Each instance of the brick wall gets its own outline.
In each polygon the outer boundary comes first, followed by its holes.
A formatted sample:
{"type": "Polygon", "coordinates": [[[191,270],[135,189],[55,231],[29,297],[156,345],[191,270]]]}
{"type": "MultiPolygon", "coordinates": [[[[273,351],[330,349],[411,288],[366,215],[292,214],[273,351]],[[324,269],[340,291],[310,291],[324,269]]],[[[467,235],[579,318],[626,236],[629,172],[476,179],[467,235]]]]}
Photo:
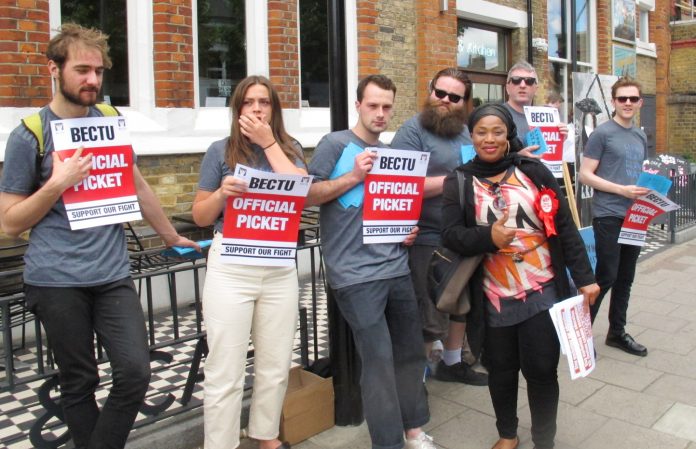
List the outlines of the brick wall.
{"type": "Polygon", "coordinates": [[[396,130],[406,120],[420,110],[420,105],[417,101],[416,63],[416,18],[413,0],[382,0],[376,6],[377,17],[376,21],[379,31],[374,39],[364,36],[361,47],[373,52],[379,47],[378,71],[392,79],[397,87],[397,93],[395,107],[395,115],[390,126],[390,130],[396,130]]]}
{"type": "Polygon", "coordinates": [[[669,126],[669,143],[666,152],[674,154],[689,155],[692,160],[696,160],[696,96],[692,95],[686,96],[672,95],[669,100],[669,110],[668,114],[669,126]]]}
{"type": "Polygon", "coordinates": [[[0,53],[2,57],[0,61],[0,106],[15,107],[36,107],[45,105],[51,98],[50,77],[46,68],[46,61],[45,52],[49,37],[49,31],[48,0],[18,0],[12,3],[5,1],[0,6],[0,53]]]}
{"type": "Polygon", "coordinates": [[[297,0],[270,0],[268,4],[268,29],[270,78],[278,92],[284,108],[299,108],[300,100],[299,82],[300,78],[299,46],[298,35],[298,11],[297,0]]]}
{"type": "Polygon", "coordinates": [[[597,0],[597,35],[601,37],[597,39],[598,74],[609,74],[613,73],[612,66],[612,41],[611,18],[612,12],[611,5],[611,0],[597,0]]]}
{"type": "Polygon", "coordinates": [[[668,107],[668,151],[677,154],[687,154],[696,160],[696,80],[693,76],[694,60],[696,60],[696,23],[684,23],[671,26],[672,40],[668,48],[670,52],[669,63],[669,71],[667,77],[670,89],[667,101],[668,107]]]}
{"type": "Polygon", "coordinates": [[[656,58],[648,57],[638,55],[637,58],[637,68],[636,70],[637,74],[636,79],[641,85],[643,94],[655,95],[656,91],[656,79],[655,75],[656,71],[656,58]]]}
{"type": "Polygon", "coordinates": [[[670,42],[672,37],[671,36],[669,25],[669,0],[657,0],[655,11],[650,13],[649,28],[650,41],[656,44],[656,51],[658,59],[656,64],[655,71],[656,117],[656,148],[658,152],[668,151],[669,122],[667,102],[670,90],[669,81],[669,69],[671,53],[670,42]]]}
{"type": "Polygon", "coordinates": [[[153,31],[154,53],[155,102],[157,107],[179,107],[190,108],[194,107],[193,62],[192,11],[190,0],[153,0],[153,31]]]}
{"type": "Polygon", "coordinates": [[[417,68],[417,95],[416,100],[418,104],[422,104],[428,96],[428,83],[439,70],[456,65],[457,29],[456,4],[455,0],[449,0],[449,7],[447,11],[440,13],[438,0],[416,0],[416,29],[417,33],[416,44],[417,68]]]}
{"type": "Polygon", "coordinates": [[[200,170],[200,165],[203,155],[199,154],[191,155],[138,156],[138,166],[144,177],[160,200],[165,211],[169,215],[179,213],[190,212],[197,186],[200,170]]]}

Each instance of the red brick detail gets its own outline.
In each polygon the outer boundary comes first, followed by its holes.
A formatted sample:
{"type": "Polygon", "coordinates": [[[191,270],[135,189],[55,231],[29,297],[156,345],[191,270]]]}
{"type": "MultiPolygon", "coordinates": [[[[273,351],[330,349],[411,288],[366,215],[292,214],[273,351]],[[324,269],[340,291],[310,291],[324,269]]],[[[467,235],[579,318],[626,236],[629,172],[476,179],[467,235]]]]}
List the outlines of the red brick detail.
{"type": "Polygon", "coordinates": [[[440,12],[439,1],[431,0],[416,0],[416,31],[417,79],[416,83],[417,91],[417,104],[422,104],[428,95],[428,83],[436,72],[444,68],[456,66],[457,31],[456,0],[449,0],[448,11],[440,12]]]}
{"type": "Polygon", "coordinates": [[[675,41],[671,42],[671,48],[673,49],[686,48],[696,47],[696,39],[687,39],[689,40],[685,40],[675,41]]]}
{"type": "Polygon", "coordinates": [[[269,66],[269,74],[271,81],[277,89],[283,107],[290,108],[298,108],[300,103],[300,65],[299,56],[300,52],[298,32],[298,0],[268,0],[268,22],[269,66]]]}
{"type": "Polygon", "coordinates": [[[4,2],[0,9],[0,51],[3,56],[0,62],[0,107],[35,107],[42,106],[49,102],[51,97],[50,77],[46,68],[46,59],[45,54],[50,32],[48,8],[49,0],[23,0],[15,2],[15,6],[7,6],[10,2],[4,2]]]}
{"type": "Polygon", "coordinates": [[[192,14],[192,10],[189,2],[178,0],[153,0],[153,40],[154,48],[153,61],[155,88],[155,103],[157,107],[173,107],[192,108],[194,104],[194,92],[192,14]]]}
{"type": "Polygon", "coordinates": [[[611,24],[612,16],[612,0],[597,0],[597,36],[600,36],[597,40],[597,49],[598,73],[603,74],[612,74],[612,42],[611,38],[612,34],[611,24]]]}
{"type": "Polygon", "coordinates": [[[668,98],[671,92],[669,79],[670,73],[671,42],[672,38],[670,28],[670,0],[656,0],[655,10],[649,14],[649,31],[650,41],[656,44],[656,50],[657,60],[655,66],[656,88],[656,149],[658,153],[667,152],[669,148],[669,137],[670,131],[668,98]]]}
{"type": "Polygon", "coordinates": [[[379,27],[377,20],[379,13],[376,8],[376,2],[373,0],[358,0],[356,3],[356,11],[358,39],[358,79],[362,79],[366,76],[380,73],[379,62],[380,57],[379,50],[379,41],[375,38],[379,33],[379,27]]]}

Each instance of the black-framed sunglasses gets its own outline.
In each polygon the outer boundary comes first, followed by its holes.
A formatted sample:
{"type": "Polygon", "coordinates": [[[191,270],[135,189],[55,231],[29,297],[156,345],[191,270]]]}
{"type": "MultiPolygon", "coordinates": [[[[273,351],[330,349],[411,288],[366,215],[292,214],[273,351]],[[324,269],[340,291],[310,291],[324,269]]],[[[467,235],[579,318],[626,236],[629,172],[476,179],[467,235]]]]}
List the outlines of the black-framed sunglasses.
{"type": "Polygon", "coordinates": [[[492,206],[497,210],[501,211],[506,210],[508,206],[504,198],[502,193],[502,189],[500,183],[496,182],[489,185],[489,193],[494,195],[492,206]]]}
{"type": "Polygon", "coordinates": [[[618,96],[614,99],[620,103],[625,103],[630,100],[630,102],[634,104],[639,102],[642,98],[639,96],[618,96]]]}
{"type": "Polygon", "coordinates": [[[450,93],[440,89],[435,88],[434,91],[433,89],[435,95],[438,99],[442,99],[446,97],[447,96],[450,102],[455,103],[457,103],[463,99],[463,96],[456,94],[450,93]]]}
{"type": "Polygon", "coordinates": [[[515,85],[520,85],[522,81],[524,81],[526,85],[531,86],[529,85],[533,85],[537,83],[537,79],[534,77],[527,77],[513,76],[508,79],[508,83],[509,82],[515,85]]]}

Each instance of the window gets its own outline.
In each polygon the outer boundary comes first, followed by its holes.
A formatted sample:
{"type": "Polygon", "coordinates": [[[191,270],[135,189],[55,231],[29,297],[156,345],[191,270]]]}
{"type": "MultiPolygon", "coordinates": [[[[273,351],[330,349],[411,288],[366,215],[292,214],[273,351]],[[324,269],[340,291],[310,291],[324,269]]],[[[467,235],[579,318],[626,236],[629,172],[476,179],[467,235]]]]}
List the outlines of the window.
{"type": "Polygon", "coordinates": [[[472,24],[463,20],[458,20],[457,49],[457,65],[464,70],[471,70],[503,73],[507,71],[507,49],[506,34],[500,30],[472,24]]]}
{"type": "Polygon", "coordinates": [[[198,65],[200,106],[229,106],[229,98],[237,85],[247,74],[245,23],[245,0],[197,0],[198,38],[198,65]]]}
{"type": "Polygon", "coordinates": [[[593,31],[592,24],[592,9],[596,6],[594,0],[548,0],[547,8],[549,71],[548,87],[559,93],[566,101],[561,105],[560,112],[562,119],[568,121],[572,112],[570,101],[572,97],[572,74],[574,65],[577,71],[584,72],[592,72],[593,64],[593,41],[596,35],[593,31]],[[571,26],[574,27],[574,33],[571,32],[571,26]],[[573,16],[575,20],[570,20],[573,16]]]}
{"type": "Polygon", "coordinates": [[[129,88],[128,47],[126,11],[126,0],[113,0],[109,2],[87,2],[80,0],[62,0],[60,5],[61,23],[73,22],[86,27],[94,27],[109,35],[110,56],[113,63],[112,69],[105,71],[102,89],[103,101],[116,106],[130,106],[129,88]]]}
{"type": "Polygon", "coordinates": [[[306,107],[329,107],[328,39],[327,4],[326,0],[300,0],[299,5],[301,74],[301,93],[302,105],[306,107]]]}

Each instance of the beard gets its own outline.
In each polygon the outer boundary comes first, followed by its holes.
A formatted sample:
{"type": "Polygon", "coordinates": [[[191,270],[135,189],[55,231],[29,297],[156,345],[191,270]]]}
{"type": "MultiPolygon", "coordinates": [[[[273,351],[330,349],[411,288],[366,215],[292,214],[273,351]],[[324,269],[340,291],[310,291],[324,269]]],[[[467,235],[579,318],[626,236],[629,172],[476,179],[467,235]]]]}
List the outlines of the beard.
{"type": "Polygon", "coordinates": [[[66,90],[62,76],[58,78],[59,89],[63,97],[69,102],[73,104],[78,106],[82,106],[86,107],[93,106],[98,102],[98,98],[99,90],[95,88],[86,88],[80,89],[76,95],[66,90]],[[79,94],[83,91],[89,91],[94,92],[97,94],[94,98],[94,100],[82,100],[79,94]]]}
{"type": "Polygon", "coordinates": [[[452,110],[443,111],[438,107],[427,100],[420,115],[420,123],[426,130],[440,137],[450,139],[456,137],[463,131],[466,120],[466,112],[463,107],[452,110]]]}

